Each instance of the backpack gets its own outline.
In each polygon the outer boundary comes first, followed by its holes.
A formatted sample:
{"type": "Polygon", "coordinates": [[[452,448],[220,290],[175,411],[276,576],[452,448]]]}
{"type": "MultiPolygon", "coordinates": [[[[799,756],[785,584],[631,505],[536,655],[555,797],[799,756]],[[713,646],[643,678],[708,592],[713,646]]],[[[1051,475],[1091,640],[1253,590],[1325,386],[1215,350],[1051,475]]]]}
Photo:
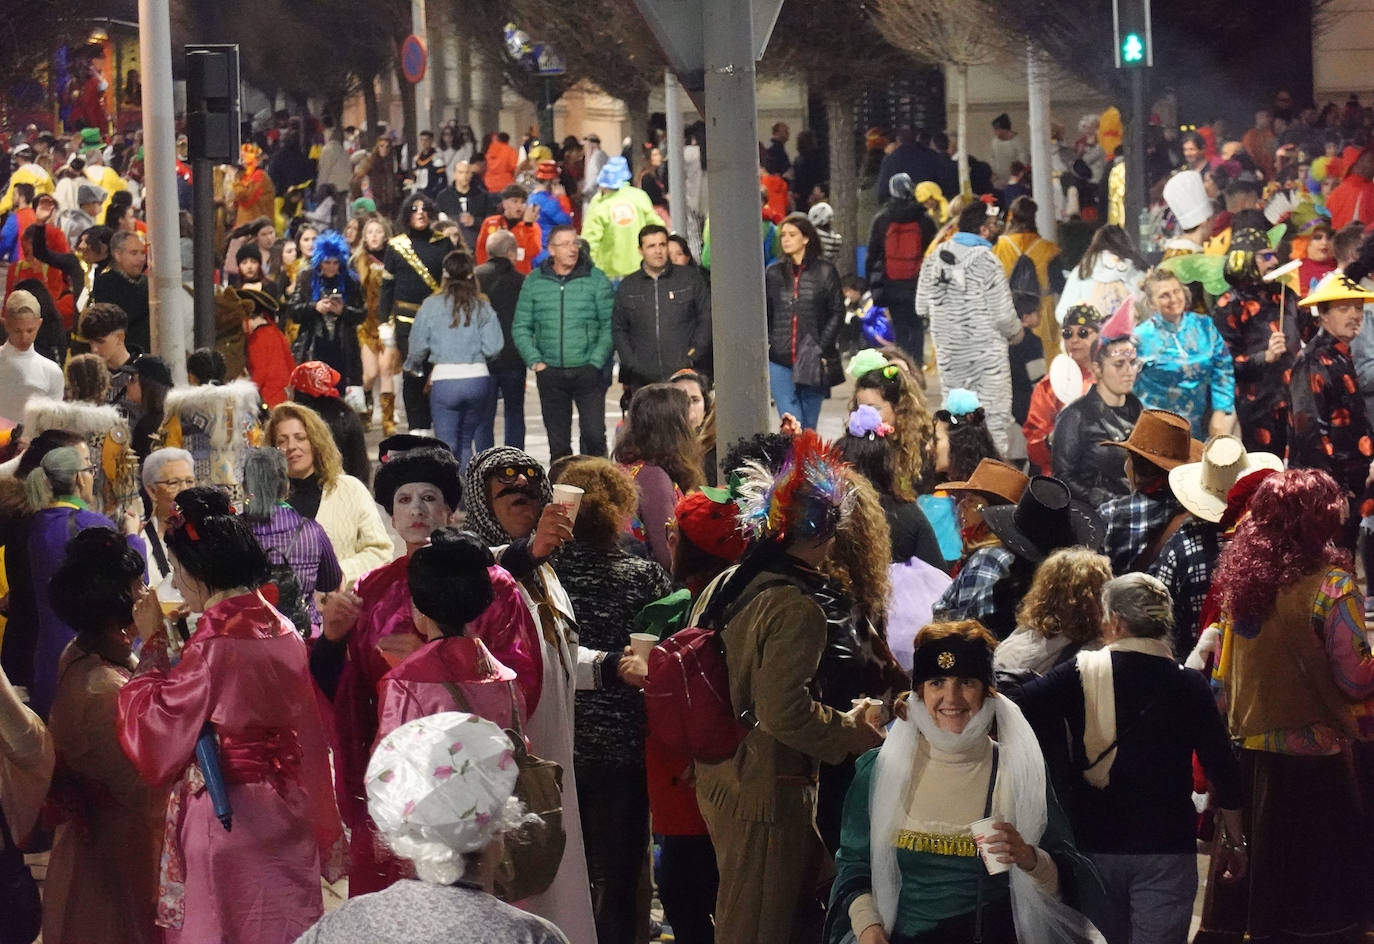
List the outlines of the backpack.
{"type": "Polygon", "coordinates": [[[1017,314],[1022,317],[1038,310],[1041,302],[1041,283],[1033,260],[1022,251],[1018,257],[1008,277],[1008,282],[1017,314]]]}
{"type": "Polygon", "coordinates": [[[919,275],[924,252],[923,237],[919,220],[905,222],[893,222],[888,225],[884,237],[884,273],[886,281],[908,281],[916,279],[919,275]]]}
{"type": "MultiPolygon", "coordinates": [[[[643,691],[648,730],[654,738],[676,752],[683,753],[698,761],[717,764],[733,756],[750,730],[732,704],[724,641],[719,631],[691,625],[662,641],[651,651],[643,691]]],[[[765,582],[758,591],[791,583],[785,580],[765,582]]]]}
{"type": "Polygon", "coordinates": [[[274,548],[268,549],[269,579],[264,588],[270,601],[281,614],[289,619],[305,639],[310,639],[312,628],[309,613],[299,581],[289,562],[289,556],[306,523],[304,518],[295,530],[286,553],[274,548]],[[271,600],[269,587],[276,592],[276,600],[271,600]]]}

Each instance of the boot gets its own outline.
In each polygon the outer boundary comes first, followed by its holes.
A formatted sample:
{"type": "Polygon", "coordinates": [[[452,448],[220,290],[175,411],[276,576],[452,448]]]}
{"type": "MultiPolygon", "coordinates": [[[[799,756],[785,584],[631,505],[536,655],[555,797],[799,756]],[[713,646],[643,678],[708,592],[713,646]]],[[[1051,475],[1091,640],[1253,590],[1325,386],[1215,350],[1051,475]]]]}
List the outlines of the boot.
{"type": "Polygon", "coordinates": [[[374,398],[373,391],[369,390],[365,390],[364,394],[365,398],[365,408],[359,412],[365,431],[371,431],[374,408],[374,398]]]}
{"type": "Polygon", "coordinates": [[[390,393],[380,393],[382,413],[382,431],[385,436],[391,436],[396,432],[395,413],[395,393],[390,393]]]}

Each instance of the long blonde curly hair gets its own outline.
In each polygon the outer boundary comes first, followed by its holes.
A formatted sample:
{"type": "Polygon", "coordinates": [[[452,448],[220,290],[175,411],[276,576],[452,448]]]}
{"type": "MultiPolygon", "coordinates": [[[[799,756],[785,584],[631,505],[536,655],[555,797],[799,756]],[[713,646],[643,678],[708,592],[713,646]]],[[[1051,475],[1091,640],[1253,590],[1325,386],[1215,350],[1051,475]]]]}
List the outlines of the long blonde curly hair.
{"type": "Polygon", "coordinates": [[[1110,559],[1085,547],[1073,547],[1056,550],[1038,566],[1029,590],[1017,610],[1017,622],[1047,639],[1062,635],[1077,645],[1087,642],[1100,635],[1102,619],[1101,589],[1112,577],[1110,559]]]}
{"type": "Polygon", "coordinates": [[[899,364],[890,364],[886,367],[868,371],[859,377],[849,403],[851,413],[859,405],[858,392],[864,389],[875,390],[893,409],[894,440],[897,445],[893,489],[896,497],[905,502],[915,501],[917,487],[922,481],[932,457],[935,430],[934,419],[917,384],[899,364]]]}
{"type": "Polygon", "coordinates": [[[857,611],[877,628],[883,625],[890,585],[888,568],[891,560],[891,539],[887,518],[877,492],[867,479],[851,468],[846,472],[849,483],[847,498],[848,512],[841,520],[829,556],[820,568],[824,574],[849,595],[857,611]]]}

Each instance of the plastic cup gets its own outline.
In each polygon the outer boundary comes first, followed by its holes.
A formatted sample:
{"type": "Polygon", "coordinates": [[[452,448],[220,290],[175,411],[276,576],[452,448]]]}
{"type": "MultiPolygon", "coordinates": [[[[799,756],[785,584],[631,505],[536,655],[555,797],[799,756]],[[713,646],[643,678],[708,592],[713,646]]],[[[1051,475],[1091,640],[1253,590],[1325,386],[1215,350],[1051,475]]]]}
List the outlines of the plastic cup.
{"type": "Polygon", "coordinates": [[[851,707],[856,708],[864,707],[860,716],[874,727],[880,727],[883,722],[883,703],[880,699],[869,697],[852,698],[851,707]]]}
{"type": "Polygon", "coordinates": [[[575,486],[560,483],[553,486],[553,501],[564,506],[570,519],[575,522],[584,490],[575,486]]]}
{"type": "Polygon", "coordinates": [[[652,634],[644,633],[631,633],[629,637],[631,647],[635,655],[647,661],[651,651],[659,642],[658,637],[652,634]]]}
{"type": "Polygon", "coordinates": [[[969,828],[978,848],[985,867],[990,875],[1002,874],[1010,870],[1012,864],[999,862],[997,857],[987,852],[987,845],[993,841],[993,837],[996,831],[993,823],[1001,821],[1001,817],[994,816],[985,818],[971,823],[969,828]]]}

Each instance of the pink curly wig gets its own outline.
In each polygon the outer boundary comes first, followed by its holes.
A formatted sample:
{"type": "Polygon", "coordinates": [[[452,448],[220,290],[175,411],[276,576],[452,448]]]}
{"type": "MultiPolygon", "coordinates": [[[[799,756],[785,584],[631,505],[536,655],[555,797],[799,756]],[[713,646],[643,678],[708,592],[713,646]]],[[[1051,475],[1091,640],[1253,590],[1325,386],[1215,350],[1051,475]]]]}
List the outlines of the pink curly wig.
{"type": "Polygon", "coordinates": [[[1232,618],[1237,631],[1247,636],[1253,635],[1270,612],[1278,591],[1320,568],[1330,567],[1351,568],[1350,554],[1333,543],[1341,531],[1341,515],[1347,504],[1343,491],[1327,473],[1318,470],[1300,469],[1273,474],[1263,481],[1251,499],[1249,515],[1240,523],[1230,544],[1222,554],[1214,583],[1220,590],[1222,610],[1232,618]]]}

